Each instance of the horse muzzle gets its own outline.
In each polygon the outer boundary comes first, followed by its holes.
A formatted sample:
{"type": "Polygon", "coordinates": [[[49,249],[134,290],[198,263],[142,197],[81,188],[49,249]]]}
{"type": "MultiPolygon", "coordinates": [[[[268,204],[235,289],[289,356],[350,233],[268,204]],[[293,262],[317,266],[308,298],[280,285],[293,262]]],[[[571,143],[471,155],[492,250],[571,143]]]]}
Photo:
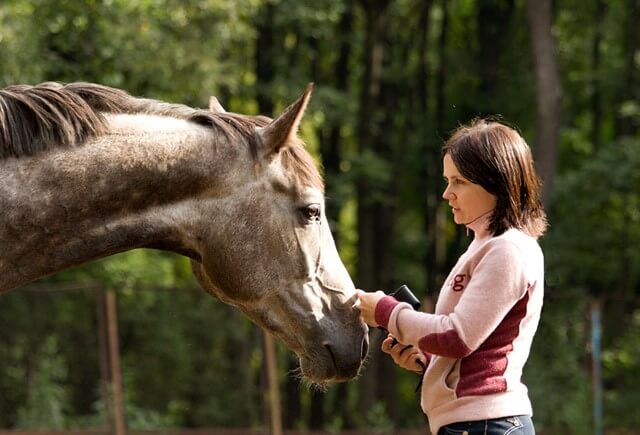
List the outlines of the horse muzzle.
{"type": "Polygon", "coordinates": [[[351,380],[357,376],[368,353],[369,343],[368,328],[364,323],[357,333],[353,333],[348,337],[336,333],[329,339],[321,341],[321,345],[312,351],[300,356],[300,367],[303,375],[314,383],[341,382],[351,380]]]}

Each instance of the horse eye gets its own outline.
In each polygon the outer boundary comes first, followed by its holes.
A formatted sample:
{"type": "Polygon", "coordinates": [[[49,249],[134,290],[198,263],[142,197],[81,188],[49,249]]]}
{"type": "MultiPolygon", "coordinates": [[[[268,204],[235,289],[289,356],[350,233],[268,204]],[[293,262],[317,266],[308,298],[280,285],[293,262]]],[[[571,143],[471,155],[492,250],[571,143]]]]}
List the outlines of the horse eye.
{"type": "Polygon", "coordinates": [[[319,204],[311,204],[301,208],[301,211],[305,219],[310,222],[319,222],[321,215],[321,208],[319,204]]]}

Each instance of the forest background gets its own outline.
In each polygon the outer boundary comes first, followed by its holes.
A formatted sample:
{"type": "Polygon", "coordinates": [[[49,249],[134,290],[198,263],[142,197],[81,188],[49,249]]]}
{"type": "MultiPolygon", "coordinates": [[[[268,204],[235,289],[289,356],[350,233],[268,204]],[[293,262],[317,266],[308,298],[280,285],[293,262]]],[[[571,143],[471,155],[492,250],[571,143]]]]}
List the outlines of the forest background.
{"type": "MultiPolygon", "coordinates": [[[[593,432],[594,392],[590,314],[595,306],[602,308],[602,384],[605,428],[632,429],[640,422],[635,407],[640,401],[640,248],[640,0],[63,0],[5,0],[0,3],[0,87],[46,81],[90,81],[118,87],[137,95],[206,108],[209,96],[215,94],[229,112],[274,115],[302,92],[308,82],[316,83],[301,134],[324,171],[327,184],[327,210],[341,255],[359,288],[392,290],[406,282],[429,308],[449,268],[471,239],[455,226],[440,196],[443,189],[439,149],[451,130],[477,116],[499,115],[519,128],[532,147],[543,179],[550,229],[541,241],[546,257],[546,295],[541,325],[524,375],[533,402],[536,426],[551,433],[582,434],[593,432]]],[[[266,426],[261,333],[239,313],[198,290],[185,258],[156,251],[132,251],[41,280],[38,288],[78,288],[66,291],[13,291],[0,297],[0,428],[63,428],[100,426],[103,419],[94,291],[80,289],[98,284],[118,292],[123,380],[128,426],[133,428],[266,426]]],[[[278,352],[285,427],[338,431],[351,428],[388,430],[427,427],[414,391],[418,379],[379,354],[380,333],[372,332],[371,356],[361,378],[320,392],[298,384],[293,356],[280,345],[278,352]]]]}

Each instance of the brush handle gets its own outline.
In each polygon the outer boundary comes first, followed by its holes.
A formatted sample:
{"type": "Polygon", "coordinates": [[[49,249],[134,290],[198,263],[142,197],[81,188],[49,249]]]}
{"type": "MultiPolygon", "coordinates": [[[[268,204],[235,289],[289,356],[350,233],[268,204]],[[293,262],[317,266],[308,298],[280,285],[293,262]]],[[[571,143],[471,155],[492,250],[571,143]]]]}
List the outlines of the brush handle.
{"type": "Polygon", "coordinates": [[[392,293],[389,294],[397,300],[401,302],[405,302],[410,304],[416,311],[419,310],[421,305],[419,300],[406,285],[402,285],[396,290],[392,293]]]}
{"type": "MultiPolygon", "coordinates": [[[[393,297],[400,302],[404,302],[408,303],[412,306],[414,310],[418,311],[421,305],[419,300],[412,292],[407,285],[403,285],[388,295],[393,297]]],[[[393,342],[391,346],[392,348],[398,343],[394,336],[393,342]]]]}

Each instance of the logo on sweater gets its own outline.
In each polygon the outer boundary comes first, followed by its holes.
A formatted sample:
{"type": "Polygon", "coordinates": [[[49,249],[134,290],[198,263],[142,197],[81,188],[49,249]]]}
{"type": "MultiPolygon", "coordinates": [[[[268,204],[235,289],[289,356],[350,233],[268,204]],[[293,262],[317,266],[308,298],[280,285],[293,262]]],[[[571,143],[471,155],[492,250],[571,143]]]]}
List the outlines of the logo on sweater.
{"type": "Polygon", "coordinates": [[[455,275],[452,281],[452,285],[451,286],[453,291],[458,292],[460,292],[464,290],[466,284],[465,282],[466,274],[459,274],[455,275]]]}

